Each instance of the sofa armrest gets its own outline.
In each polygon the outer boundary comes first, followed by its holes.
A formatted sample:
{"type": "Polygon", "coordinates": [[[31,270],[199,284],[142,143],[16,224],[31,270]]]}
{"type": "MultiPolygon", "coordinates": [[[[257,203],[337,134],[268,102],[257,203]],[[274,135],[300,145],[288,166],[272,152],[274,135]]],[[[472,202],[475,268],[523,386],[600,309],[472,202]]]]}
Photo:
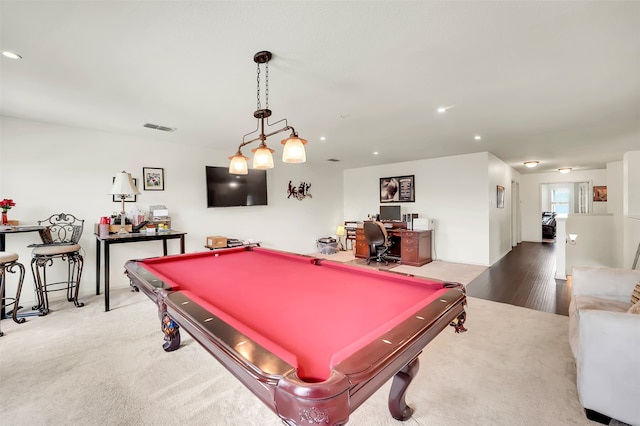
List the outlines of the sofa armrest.
{"type": "Polygon", "coordinates": [[[640,315],[626,313],[591,310],[581,310],[579,314],[579,342],[577,364],[577,382],[579,395],[583,407],[593,410],[629,424],[636,424],[640,416],[640,385],[640,372],[637,357],[640,352],[640,315]]]}
{"type": "Polygon", "coordinates": [[[615,268],[595,267],[573,267],[571,280],[572,284],[572,295],[590,295],[621,299],[630,299],[635,285],[640,282],[640,270],[619,269],[615,268]]]}

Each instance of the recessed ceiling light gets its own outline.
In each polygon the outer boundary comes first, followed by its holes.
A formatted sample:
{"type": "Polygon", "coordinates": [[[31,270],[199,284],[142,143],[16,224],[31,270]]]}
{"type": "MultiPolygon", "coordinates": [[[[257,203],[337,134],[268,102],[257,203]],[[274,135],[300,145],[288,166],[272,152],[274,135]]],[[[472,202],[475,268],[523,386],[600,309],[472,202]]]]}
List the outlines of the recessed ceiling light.
{"type": "Polygon", "coordinates": [[[482,139],[480,135],[475,135],[474,138],[474,140],[479,141],[482,139]]]}
{"type": "Polygon", "coordinates": [[[531,168],[536,167],[539,163],[539,161],[527,161],[523,163],[526,167],[531,168]]]}
{"type": "Polygon", "coordinates": [[[322,136],[320,138],[321,141],[326,141],[326,137],[322,136]]]}
{"type": "Polygon", "coordinates": [[[380,152],[377,151],[373,152],[373,155],[379,155],[379,153],[380,152]]]}
{"type": "Polygon", "coordinates": [[[572,168],[559,168],[558,170],[559,172],[564,174],[568,173],[572,171],[572,168]]]}
{"type": "Polygon", "coordinates": [[[6,57],[13,59],[22,59],[22,56],[14,52],[10,51],[2,51],[2,54],[6,57]]]}

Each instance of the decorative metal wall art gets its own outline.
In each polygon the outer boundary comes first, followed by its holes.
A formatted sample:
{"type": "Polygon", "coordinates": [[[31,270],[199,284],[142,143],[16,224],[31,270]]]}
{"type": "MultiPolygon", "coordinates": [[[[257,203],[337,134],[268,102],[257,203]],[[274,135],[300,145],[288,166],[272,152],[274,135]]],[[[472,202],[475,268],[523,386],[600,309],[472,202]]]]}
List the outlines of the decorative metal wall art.
{"type": "Polygon", "coordinates": [[[293,186],[291,181],[289,181],[288,188],[287,192],[288,194],[287,198],[294,198],[301,201],[303,199],[307,197],[312,198],[312,196],[309,190],[311,186],[311,183],[302,182],[297,186],[293,186]]]}

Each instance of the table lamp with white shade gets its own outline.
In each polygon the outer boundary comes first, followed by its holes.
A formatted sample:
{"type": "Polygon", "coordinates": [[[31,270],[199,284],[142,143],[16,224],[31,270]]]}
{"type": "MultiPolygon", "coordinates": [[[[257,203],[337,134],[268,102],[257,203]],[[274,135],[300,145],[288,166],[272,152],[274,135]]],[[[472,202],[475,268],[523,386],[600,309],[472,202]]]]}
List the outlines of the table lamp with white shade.
{"type": "Polygon", "coordinates": [[[118,234],[126,234],[128,233],[125,228],[125,207],[124,203],[127,196],[140,194],[136,187],[130,174],[124,171],[123,171],[115,176],[112,189],[110,194],[118,196],[121,198],[122,209],[121,214],[121,228],[118,234]]]}
{"type": "Polygon", "coordinates": [[[345,251],[345,248],[342,243],[342,237],[346,236],[346,231],[344,226],[343,225],[339,225],[336,230],[336,234],[338,241],[338,250],[341,251],[345,251]]]}

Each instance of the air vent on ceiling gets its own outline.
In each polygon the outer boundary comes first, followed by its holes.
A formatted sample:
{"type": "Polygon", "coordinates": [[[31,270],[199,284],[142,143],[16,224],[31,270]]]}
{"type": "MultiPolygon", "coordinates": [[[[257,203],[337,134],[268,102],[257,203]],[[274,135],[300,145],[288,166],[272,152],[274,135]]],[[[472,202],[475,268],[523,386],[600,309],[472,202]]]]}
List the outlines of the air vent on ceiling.
{"type": "Polygon", "coordinates": [[[341,160],[337,159],[331,158],[329,159],[327,159],[327,161],[332,162],[338,162],[341,160]]]}
{"type": "Polygon", "coordinates": [[[172,132],[176,130],[176,128],[174,128],[158,125],[150,123],[144,123],[143,126],[149,128],[162,131],[168,132],[172,132]]]}

